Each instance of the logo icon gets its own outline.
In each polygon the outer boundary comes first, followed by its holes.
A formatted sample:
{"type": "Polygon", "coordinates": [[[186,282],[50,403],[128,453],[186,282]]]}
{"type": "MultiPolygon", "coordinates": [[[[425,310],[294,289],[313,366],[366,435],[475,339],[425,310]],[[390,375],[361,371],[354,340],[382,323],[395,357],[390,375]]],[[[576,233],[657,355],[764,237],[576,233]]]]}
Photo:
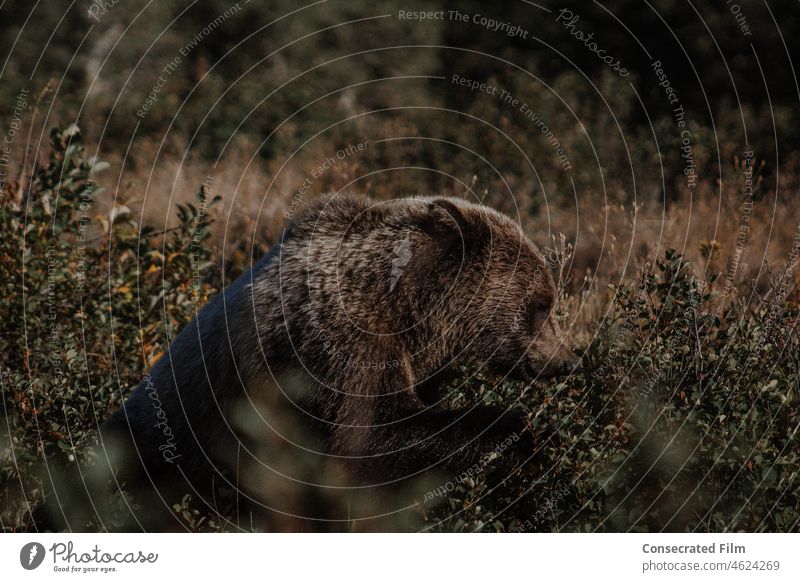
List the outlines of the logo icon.
{"type": "Polygon", "coordinates": [[[23,546],[20,552],[20,562],[23,568],[27,570],[32,570],[41,565],[45,557],[45,549],[43,545],[37,542],[30,542],[23,546]]]}

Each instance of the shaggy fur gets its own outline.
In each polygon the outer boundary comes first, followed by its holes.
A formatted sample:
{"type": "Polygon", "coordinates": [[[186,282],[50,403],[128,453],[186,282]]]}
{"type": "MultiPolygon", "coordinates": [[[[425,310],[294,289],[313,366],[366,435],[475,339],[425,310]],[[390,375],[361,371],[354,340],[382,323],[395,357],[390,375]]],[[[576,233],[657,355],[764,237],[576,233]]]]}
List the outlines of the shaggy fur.
{"type": "Polygon", "coordinates": [[[179,472],[192,482],[231,467],[240,437],[231,425],[232,410],[269,390],[325,430],[328,454],[338,457],[363,478],[397,479],[432,468],[460,469],[476,462],[510,436],[522,436],[505,456],[518,460],[532,448],[524,417],[488,405],[453,411],[437,406],[436,385],[452,363],[479,365],[494,372],[530,382],[559,372],[572,357],[550,312],[556,291],[542,256],[512,220],[488,208],[453,198],[418,198],[379,202],[359,197],[339,196],[312,202],[290,219],[280,241],[258,264],[212,300],[178,336],[126,403],[103,427],[103,439],[127,441],[122,457],[111,460],[125,481],[146,476],[156,480],[179,472]],[[302,370],[300,388],[284,389],[285,373],[302,370]]]}

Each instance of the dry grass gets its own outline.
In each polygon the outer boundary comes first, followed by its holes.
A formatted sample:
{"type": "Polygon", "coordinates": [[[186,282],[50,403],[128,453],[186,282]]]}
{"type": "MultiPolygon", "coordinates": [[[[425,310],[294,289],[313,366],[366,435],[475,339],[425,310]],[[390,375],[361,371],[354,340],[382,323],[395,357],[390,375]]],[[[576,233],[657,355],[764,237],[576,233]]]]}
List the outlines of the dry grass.
{"type": "MultiPolygon", "coordinates": [[[[556,197],[536,215],[525,210],[528,205],[518,202],[516,219],[549,257],[562,235],[571,249],[563,279],[577,341],[588,340],[599,317],[605,312],[614,293],[608,287],[631,279],[671,247],[686,256],[700,273],[720,275],[721,290],[729,280],[733,288],[721,298],[728,301],[741,297],[749,301],[753,284],[761,293],[768,288],[771,275],[784,267],[797,230],[791,218],[800,215],[799,199],[761,191],[758,179],[751,211],[744,208],[743,179],[732,163],[730,178],[719,185],[701,181],[692,194],[678,194],[668,203],[651,201],[605,202],[601,191],[579,192],[576,204],[556,197]],[[741,239],[742,228],[749,228],[746,239],[741,239]],[[736,265],[737,243],[741,253],[736,265]]],[[[240,139],[217,164],[188,153],[183,144],[173,144],[159,152],[156,142],[137,149],[135,157],[126,160],[105,155],[113,167],[98,180],[107,190],[100,206],[108,211],[116,198],[117,204],[126,204],[149,225],[167,229],[175,223],[175,205],[194,200],[200,184],[212,184],[213,192],[222,196],[222,203],[215,209],[212,245],[227,264],[235,265],[234,273],[254,255],[258,256],[277,238],[293,200],[306,201],[327,192],[352,191],[382,199],[425,192],[408,191],[403,172],[369,175],[374,170],[350,159],[340,160],[316,179],[312,173],[331,154],[318,146],[309,147],[290,159],[280,157],[266,162],[257,155],[257,146],[240,139]],[[307,177],[311,183],[306,192],[299,191],[307,177]]],[[[496,208],[509,207],[508,197],[496,195],[473,180],[466,187],[442,194],[477,198],[496,208]]]]}

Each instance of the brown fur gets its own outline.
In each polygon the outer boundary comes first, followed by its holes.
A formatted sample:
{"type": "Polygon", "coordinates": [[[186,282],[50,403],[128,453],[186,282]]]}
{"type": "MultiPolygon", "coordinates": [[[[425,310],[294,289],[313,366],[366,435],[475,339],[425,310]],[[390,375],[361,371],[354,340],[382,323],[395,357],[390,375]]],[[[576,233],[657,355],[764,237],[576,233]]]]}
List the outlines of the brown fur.
{"type": "MultiPolygon", "coordinates": [[[[361,197],[338,196],[311,203],[290,219],[280,244],[250,272],[226,289],[174,340],[166,356],[153,367],[148,380],[177,442],[166,462],[163,456],[163,434],[153,430],[153,408],[141,386],[105,427],[105,435],[129,434],[150,477],[177,467],[186,477],[203,474],[203,467],[229,466],[239,439],[228,424],[235,408],[266,391],[277,391],[301,416],[318,423],[329,435],[329,451],[360,475],[394,479],[416,474],[429,468],[454,469],[472,464],[513,435],[523,436],[526,420],[518,414],[487,406],[451,411],[437,404],[436,384],[446,368],[455,363],[471,364],[527,382],[550,376],[566,366],[571,356],[551,312],[556,291],[541,254],[512,220],[486,207],[451,198],[417,198],[380,202],[361,197]],[[303,371],[302,381],[288,384],[282,379],[288,371],[303,371]]],[[[529,435],[503,455],[516,460],[524,459],[532,445],[529,435]]]]}
{"type": "MultiPolygon", "coordinates": [[[[376,459],[378,465],[392,467],[393,474],[448,462],[448,455],[465,456],[444,448],[440,440],[464,445],[448,433],[459,432],[477,439],[477,431],[460,426],[471,419],[463,413],[431,412],[414,389],[454,362],[487,366],[494,371],[527,381],[546,376],[563,366],[570,356],[550,310],[555,297],[554,285],[541,255],[513,221],[487,208],[455,199],[411,199],[377,202],[363,198],[341,197],[315,202],[290,222],[273,274],[254,283],[255,313],[264,346],[291,344],[294,359],[318,381],[311,397],[321,418],[332,426],[334,452],[349,456],[386,455],[388,459],[376,459]],[[392,287],[398,243],[405,241],[409,257],[392,287]],[[442,452],[442,459],[423,453],[413,463],[414,449],[442,452]],[[402,455],[393,449],[411,448],[402,455]],[[420,440],[404,434],[406,428],[420,440]]],[[[481,416],[484,410],[476,409],[470,416],[481,416]]],[[[502,425],[502,411],[494,411],[502,425]]]]}

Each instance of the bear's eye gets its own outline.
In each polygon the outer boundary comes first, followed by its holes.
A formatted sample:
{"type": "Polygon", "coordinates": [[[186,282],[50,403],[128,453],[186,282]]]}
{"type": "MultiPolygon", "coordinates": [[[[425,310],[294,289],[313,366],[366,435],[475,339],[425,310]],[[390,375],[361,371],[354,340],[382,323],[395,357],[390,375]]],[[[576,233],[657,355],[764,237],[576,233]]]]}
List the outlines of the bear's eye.
{"type": "Polygon", "coordinates": [[[535,334],[540,330],[547,320],[552,306],[551,302],[546,300],[538,301],[531,304],[528,311],[529,315],[530,331],[535,334]]]}

